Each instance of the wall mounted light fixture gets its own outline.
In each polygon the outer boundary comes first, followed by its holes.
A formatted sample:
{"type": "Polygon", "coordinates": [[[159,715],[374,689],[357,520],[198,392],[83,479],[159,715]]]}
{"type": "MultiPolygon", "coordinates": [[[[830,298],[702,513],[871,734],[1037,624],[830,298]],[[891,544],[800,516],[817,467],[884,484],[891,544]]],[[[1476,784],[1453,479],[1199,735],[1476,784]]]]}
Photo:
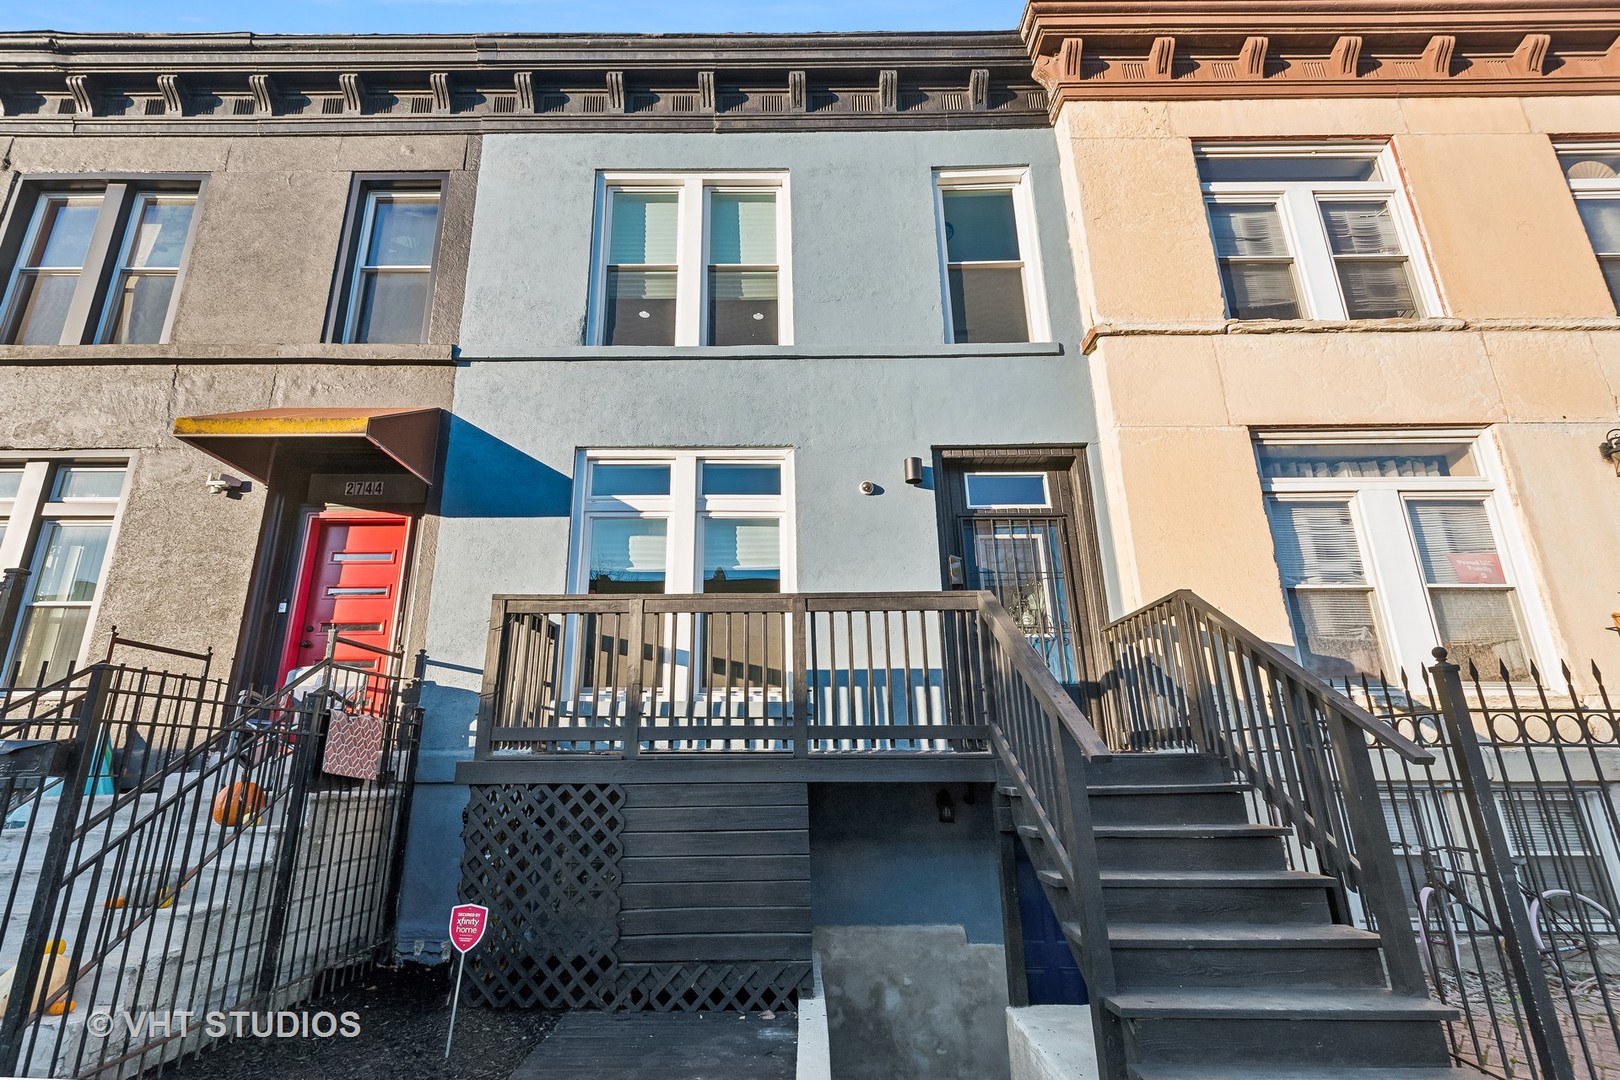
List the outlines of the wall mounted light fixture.
{"type": "Polygon", "coordinates": [[[1600,452],[1603,458],[1615,467],[1616,475],[1620,477],[1620,427],[1609,431],[1599,447],[1600,452]]]}
{"type": "Polygon", "coordinates": [[[917,486],[923,484],[924,474],[923,461],[921,457],[913,456],[904,459],[904,480],[908,485],[917,486]]]}

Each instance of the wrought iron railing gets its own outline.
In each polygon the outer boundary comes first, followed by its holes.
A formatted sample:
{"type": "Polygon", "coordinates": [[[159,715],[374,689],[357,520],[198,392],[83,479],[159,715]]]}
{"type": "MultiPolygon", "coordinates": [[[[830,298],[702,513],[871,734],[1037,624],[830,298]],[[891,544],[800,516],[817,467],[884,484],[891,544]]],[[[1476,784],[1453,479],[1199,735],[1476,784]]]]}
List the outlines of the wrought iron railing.
{"type": "Polygon", "coordinates": [[[1449,1029],[1455,1059],[1501,1078],[1620,1078],[1620,810],[1620,718],[1595,664],[1579,683],[1565,666],[1554,689],[1532,668],[1530,685],[1515,685],[1506,672],[1461,671],[1440,652],[1419,681],[1363,679],[1340,689],[1429,750],[1435,761],[1421,765],[1374,755],[1374,765],[1432,993],[1462,1013],[1449,1029]]]}
{"type": "Polygon", "coordinates": [[[279,1008],[318,993],[376,957],[392,936],[392,904],[420,725],[414,679],[346,666],[328,659],[271,695],[239,695],[209,677],[101,662],[46,687],[0,692],[1,756],[17,762],[0,792],[10,796],[0,873],[7,908],[0,938],[0,964],[13,963],[12,993],[0,1017],[0,1072],[15,1075],[133,1075],[199,1049],[210,1040],[207,1026],[179,1024],[174,1017],[214,1010],[279,1008]],[[92,1013],[114,1017],[110,1032],[87,1025],[92,1013]]]}

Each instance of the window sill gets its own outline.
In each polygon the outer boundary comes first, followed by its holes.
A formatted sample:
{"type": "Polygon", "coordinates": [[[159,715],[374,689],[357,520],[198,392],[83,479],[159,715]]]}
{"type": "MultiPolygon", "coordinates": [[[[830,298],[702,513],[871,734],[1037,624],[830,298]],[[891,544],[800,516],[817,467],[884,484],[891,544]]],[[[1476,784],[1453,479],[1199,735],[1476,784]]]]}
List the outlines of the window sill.
{"type": "Polygon", "coordinates": [[[978,344],[945,344],[917,347],[821,348],[795,345],[781,346],[578,346],[559,348],[537,348],[520,352],[459,353],[460,360],[485,362],[546,360],[613,361],[635,360],[650,361],[734,359],[787,360],[825,360],[848,359],[873,360],[1027,357],[1063,355],[1067,350],[1061,342],[978,344]]]}
{"type": "Polygon", "coordinates": [[[223,345],[116,345],[44,346],[0,345],[0,362],[63,365],[213,363],[243,364],[312,362],[420,364],[450,364],[457,354],[454,346],[435,344],[305,344],[301,345],[248,343],[223,345]]]}

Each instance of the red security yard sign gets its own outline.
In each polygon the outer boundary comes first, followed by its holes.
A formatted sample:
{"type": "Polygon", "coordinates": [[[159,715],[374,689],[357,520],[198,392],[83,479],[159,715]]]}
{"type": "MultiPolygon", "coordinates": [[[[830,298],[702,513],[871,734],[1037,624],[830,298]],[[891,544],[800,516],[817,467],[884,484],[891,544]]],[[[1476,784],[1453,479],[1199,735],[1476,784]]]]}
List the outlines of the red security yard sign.
{"type": "Polygon", "coordinates": [[[476,946],[483,936],[487,926],[488,916],[488,908],[474,904],[462,904],[452,908],[449,928],[451,942],[458,951],[464,954],[476,946]]]}
{"type": "Polygon", "coordinates": [[[452,994],[452,1010],[447,1037],[445,1060],[450,1057],[459,999],[459,994],[466,953],[475,947],[483,937],[488,924],[488,908],[475,904],[463,904],[452,907],[449,926],[450,942],[459,954],[455,988],[452,994]]]}

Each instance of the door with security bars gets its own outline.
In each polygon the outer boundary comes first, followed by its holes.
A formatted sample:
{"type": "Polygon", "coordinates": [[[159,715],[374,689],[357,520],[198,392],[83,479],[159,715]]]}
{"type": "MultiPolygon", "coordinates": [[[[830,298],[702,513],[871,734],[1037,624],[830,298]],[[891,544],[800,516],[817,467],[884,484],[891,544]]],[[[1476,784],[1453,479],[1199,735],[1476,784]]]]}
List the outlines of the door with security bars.
{"type": "Polygon", "coordinates": [[[1087,548],[1082,545],[1072,476],[1068,463],[1010,455],[946,461],[940,489],[947,586],[992,592],[1052,673],[1079,703],[1088,679],[1085,634],[1090,625],[1081,573],[1087,548]]]}

